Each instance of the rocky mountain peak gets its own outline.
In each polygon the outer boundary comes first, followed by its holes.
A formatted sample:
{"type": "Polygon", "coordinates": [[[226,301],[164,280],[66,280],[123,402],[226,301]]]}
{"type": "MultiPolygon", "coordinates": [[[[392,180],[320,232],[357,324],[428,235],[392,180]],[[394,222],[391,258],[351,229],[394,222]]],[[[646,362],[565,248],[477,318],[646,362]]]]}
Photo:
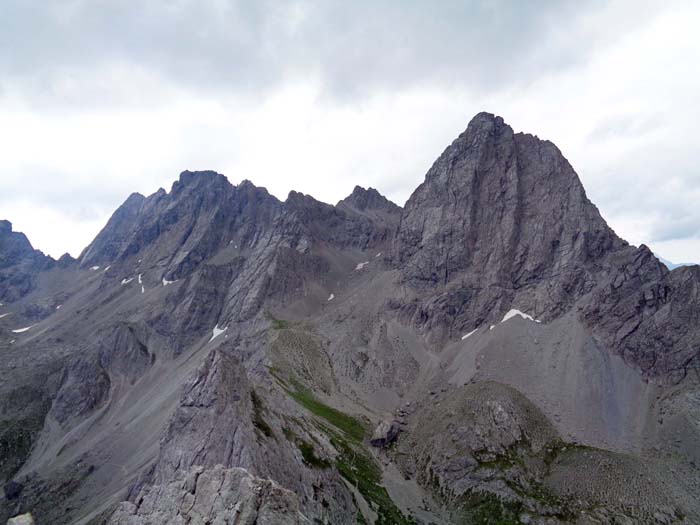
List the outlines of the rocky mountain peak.
{"type": "Polygon", "coordinates": [[[412,278],[426,281],[447,283],[461,272],[470,268],[485,273],[489,281],[499,285],[518,286],[535,279],[541,279],[554,270],[594,261],[610,250],[625,244],[612,232],[588,198],[575,172],[556,146],[531,135],[517,134],[499,117],[486,113],[481,113],[472,119],[467,129],[446,149],[429,170],[425,179],[406,203],[394,254],[402,264],[416,257],[408,267],[413,269],[412,278]]]}
{"type": "Polygon", "coordinates": [[[26,235],[20,232],[14,232],[11,222],[6,220],[0,220],[0,301],[14,301],[25,295],[34,288],[36,275],[41,271],[47,269],[55,262],[52,258],[33,248],[26,235]]]}
{"type": "Polygon", "coordinates": [[[209,184],[219,184],[228,183],[228,179],[223,175],[212,170],[194,171],[186,170],[181,172],[178,180],[173,185],[173,192],[185,187],[196,187],[209,184]]]}
{"type": "Polygon", "coordinates": [[[382,195],[375,189],[370,187],[366,189],[357,185],[349,196],[339,202],[338,205],[345,205],[353,208],[358,211],[373,210],[384,210],[390,212],[399,212],[401,208],[382,195]]]}
{"type": "Polygon", "coordinates": [[[575,172],[553,143],[514,131],[498,116],[481,112],[437,159],[402,210],[372,189],[358,187],[335,207],[294,191],[283,203],[249,181],[234,185],[216,171],[183,172],[170,191],[129,195],[82,256],[78,267],[68,255],[53,263],[6,221],[0,221],[0,458],[0,522],[31,509],[39,523],[158,523],[176,520],[275,523],[380,523],[565,522],[700,523],[700,503],[697,498],[700,428],[700,265],[668,271],[646,246],[632,247],[614,235],[587,196],[575,172]],[[384,447],[378,458],[368,447],[384,447]]]}
{"type": "Polygon", "coordinates": [[[12,223],[6,220],[0,220],[0,267],[4,267],[17,262],[21,259],[30,255],[35,251],[26,236],[20,232],[13,232],[12,223]]]}

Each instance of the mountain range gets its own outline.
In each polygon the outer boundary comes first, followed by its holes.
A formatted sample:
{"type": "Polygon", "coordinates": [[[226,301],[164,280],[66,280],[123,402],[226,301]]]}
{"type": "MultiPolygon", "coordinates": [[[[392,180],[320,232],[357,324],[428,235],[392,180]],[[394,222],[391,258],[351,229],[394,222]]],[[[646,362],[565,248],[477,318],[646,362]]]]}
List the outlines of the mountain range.
{"type": "Polygon", "coordinates": [[[79,258],[45,256],[7,221],[0,221],[0,484],[0,522],[30,511],[38,523],[122,524],[473,523],[700,523],[700,266],[669,268],[645,246],[634,247],[616,235],[587,196],[576,172],[553,143],[513,130],[500,117],[480,112],[434,163],[403,208],[373,190],[359,187],[334,206],[293,191],[284,202],[246,180],[235,186],[215,171],[183,172],[169,191],[129,196],[79,258]]]}

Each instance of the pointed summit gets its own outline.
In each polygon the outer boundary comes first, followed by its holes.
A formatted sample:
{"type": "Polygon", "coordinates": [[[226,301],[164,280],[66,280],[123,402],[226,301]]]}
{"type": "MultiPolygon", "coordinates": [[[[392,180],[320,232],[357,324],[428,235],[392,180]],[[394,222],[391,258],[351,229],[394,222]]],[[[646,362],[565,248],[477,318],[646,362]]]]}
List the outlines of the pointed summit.
{"type": "Polygon", "coordinates": [[[437,159],[405,206],[395,255],[402,264],[416,258],[408,267],[415,269],[414,279],[446,283],[468,268],[482,268],[491,282],[509,286],[521,285],[532,279],[543,277],[559,268],[584,265],[597,259],[610,250],[625,245],[607,225],[586,195],[578,177],[568,162],[553,144],[525,134],[515,134],[502,118],[481,112],[472,119],[467,128],[437,159]]]}
{"type": "Polygon", "coordinates": [[[384,210],[390,212],[399,212],[401,208],[382,195],[375,189],[371,187],[367,189],[357,185],[349,196],[339,202],[338,205],[346,205],[358,211],[373,210],[384,210]]]}
{"type": "Polygon", "coordinates": [[[36,277],[38,273],[51,267],[55,262],[52,258],[33,248],[26,235],[20,232],[14,232],[10,221],[0,219],[0,301],[12,302],[22,297],[31,291],[36,286],[36,277]]]}

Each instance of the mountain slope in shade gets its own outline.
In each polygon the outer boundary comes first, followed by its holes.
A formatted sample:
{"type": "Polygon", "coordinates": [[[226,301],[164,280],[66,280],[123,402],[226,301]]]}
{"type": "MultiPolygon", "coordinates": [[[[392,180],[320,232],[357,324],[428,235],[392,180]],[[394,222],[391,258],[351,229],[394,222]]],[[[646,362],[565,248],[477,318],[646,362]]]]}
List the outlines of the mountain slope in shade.
{"type": "Polygon", "coordinates": [[[43,523],[255,522],[260,523],[697,523],[700,519],[699,438],[700,274],[695,266],[669,271],[645,246],[631,247],[608,227],[564,156],[552,143],[514,131],[499,117],[481,112],[436,161],[402,210],[372,189],[357,188],[334,207],[293,191],[284,202],[246,181],[234,186],[216,172],[183,172],[168,192],[130,196],[75,263],[46,263],[18,236],[3,253],[9,278],[29,272],[32,284],[0,306],[0,477],[5,491],[0,520],[29,510],[43,523]]]}

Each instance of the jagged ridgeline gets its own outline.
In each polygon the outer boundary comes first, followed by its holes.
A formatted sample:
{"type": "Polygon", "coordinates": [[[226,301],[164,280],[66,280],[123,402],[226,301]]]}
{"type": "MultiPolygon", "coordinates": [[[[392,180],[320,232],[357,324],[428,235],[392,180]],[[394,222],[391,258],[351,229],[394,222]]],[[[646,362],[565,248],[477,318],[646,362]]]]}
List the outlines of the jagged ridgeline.
{"type": "Polygon", "coordinates": [[[130,196],[78,259],[45,257],[6,221],[0,222],[0,494],[0,522],[30,511],[38,523],[64,524],[251,523],[264,524],[555,523],[700,523],[700,268],[691,265],[669,271],[645,246],[633,247],[612,232],[586,194],[577,175],[553,143],[513,131],[501,118],[481,112],[437,160],[402,209],[373,190],[359,187],[334,207],[293,191],[284,202],[248,181],[235,185],[215,172],[183,172],[168,192],[130,196]]]}

